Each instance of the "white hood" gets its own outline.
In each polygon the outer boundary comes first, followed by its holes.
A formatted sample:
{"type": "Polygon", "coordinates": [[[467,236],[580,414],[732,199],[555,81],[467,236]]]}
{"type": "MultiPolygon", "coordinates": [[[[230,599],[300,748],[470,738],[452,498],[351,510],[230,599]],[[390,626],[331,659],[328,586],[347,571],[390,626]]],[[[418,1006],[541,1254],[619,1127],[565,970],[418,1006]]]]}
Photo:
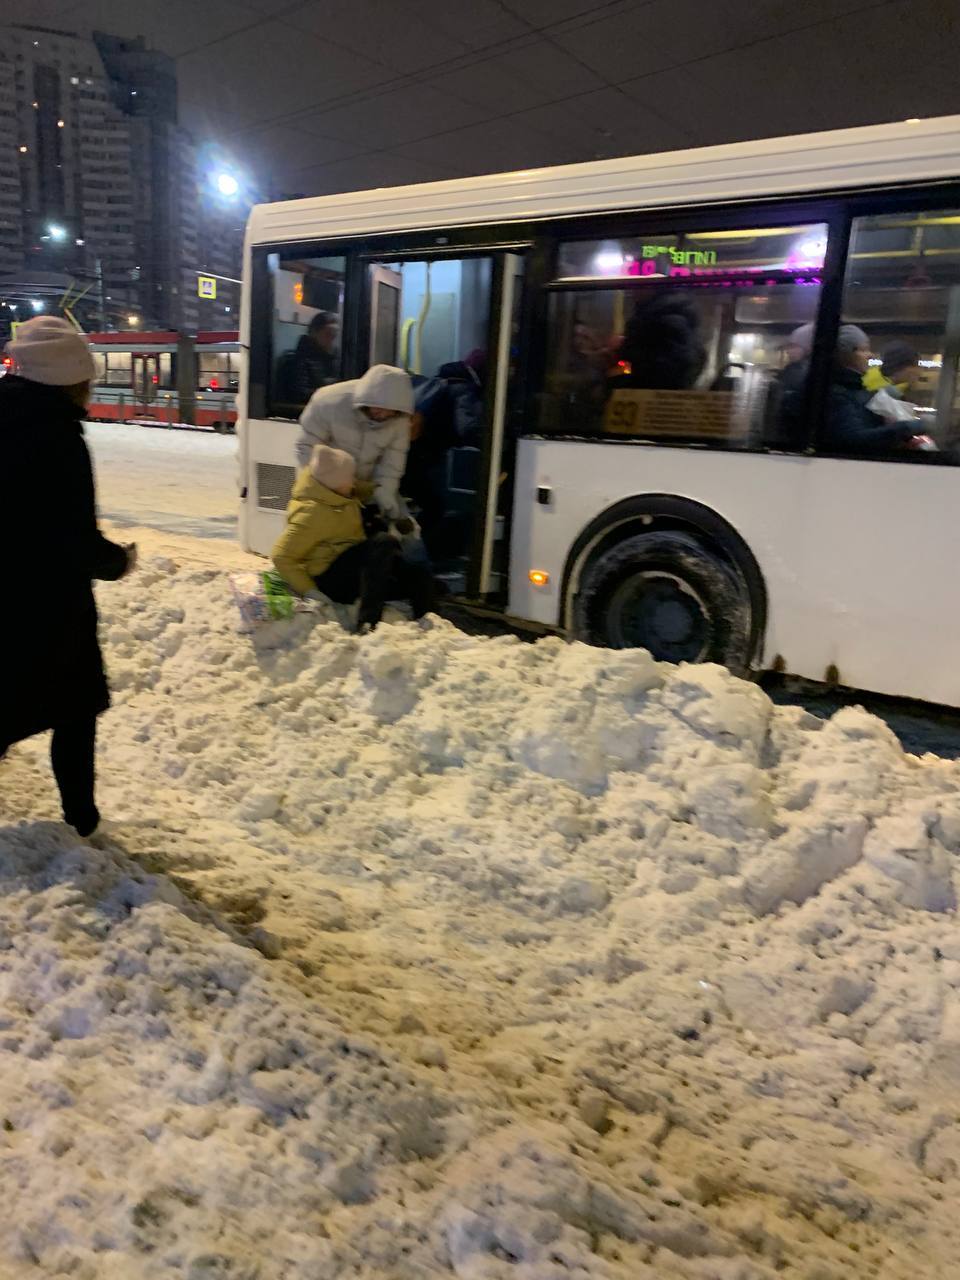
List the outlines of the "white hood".
{"type": "Polygon", "coordinates": [[[353,397],[355,408],[379,408],[391,410],[410,416],[414,409],[414,391],[409,375],[401,369],[387,365],[380,364],[372,367],[357,381],[353,397]]]}

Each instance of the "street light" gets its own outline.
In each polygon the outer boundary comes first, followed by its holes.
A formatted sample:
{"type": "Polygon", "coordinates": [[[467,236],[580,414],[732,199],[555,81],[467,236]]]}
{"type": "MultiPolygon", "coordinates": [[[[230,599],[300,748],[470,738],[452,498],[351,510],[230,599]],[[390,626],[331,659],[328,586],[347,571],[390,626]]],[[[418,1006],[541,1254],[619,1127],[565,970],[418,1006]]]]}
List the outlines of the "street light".
{"type": "Polygon", "coordinates": [[[48,233],[51,239],[55,241],[62,241],[67,237],[67,232],[65,228],[57,224],[49,224],[47,228],[48,233]]]}
{"type": "Polygon", "coordinates": [[[137,327],[140,321],[140,317],[135,314],[129,314],[127,317],[127,322],[130,327],[137,327]]]}
{"type": "Polygon", "coordinates": [[[239,193],[239,182],[235,176],[227,172],[221,172],[216,179],[216,186],[221,195],[228,198],[233,198],[239,193]]]}

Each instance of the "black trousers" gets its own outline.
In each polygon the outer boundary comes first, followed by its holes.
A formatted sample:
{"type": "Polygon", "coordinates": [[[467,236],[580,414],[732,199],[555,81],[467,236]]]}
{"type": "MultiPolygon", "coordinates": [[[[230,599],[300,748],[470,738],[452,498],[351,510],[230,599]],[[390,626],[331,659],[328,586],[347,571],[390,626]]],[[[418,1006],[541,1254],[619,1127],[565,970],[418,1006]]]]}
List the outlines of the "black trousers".
{"type": "Polygon", "coordinates": [[[393,536],[380,533],[345,550],[325,572],[315,578],[316,587],[338,603],[349,604],[360,598],[358,625],[375,626],[381,619],[386,601],[390,599],[409,599],[415,617],[420,618],[435,607],[436,599],[433,577],[425,566],[408,564],[403,558],[401,546],[393,536]]]}
{"type": "MultiPolygon", "coordinates": [[[[51,764],[60,794],[64,820],[83,836],[90,835],[99,824],[100,815],[95,802],[95,752],[97,721],[96,713],[64,721],[54,726],[51,745],[51,764]]],[[[0,758],[11,744],[0,742],[0,758]]]]}
{"type": "Polygon", "coordinates": [[[64,819],[83,836],[90,834],[99,825],[100,815],[95,803],[95,751],[97,724],[96,714],[80,719],[69,721],[54,727],[51,745],[51,763],[60,793],[64,819]]]}

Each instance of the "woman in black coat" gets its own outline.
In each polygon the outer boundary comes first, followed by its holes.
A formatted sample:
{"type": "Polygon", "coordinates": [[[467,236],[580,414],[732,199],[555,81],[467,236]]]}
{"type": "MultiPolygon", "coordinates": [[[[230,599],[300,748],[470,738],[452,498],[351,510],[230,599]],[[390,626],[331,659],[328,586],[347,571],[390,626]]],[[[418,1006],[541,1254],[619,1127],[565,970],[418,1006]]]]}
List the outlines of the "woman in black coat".
{"type": "Polygon", "coordinates": [[[15,372],[0,379],[0,469],[5,493],[0,508],[0,548],[19,573],[6,577],[0,609],[0,756],[18,740],[53,729],[51,758],[66,821],[85,837],[100,823],[94,795],[96,718],[109,707],[109,693],[99,645],[92,579],[118,580],[135,565],[135,548],[112,543],[98,530],[92,469],[81,426],[95,368],[85,340],[66,320],[42,316],[23,325],[7,350],[15,362],[15,372]]]}

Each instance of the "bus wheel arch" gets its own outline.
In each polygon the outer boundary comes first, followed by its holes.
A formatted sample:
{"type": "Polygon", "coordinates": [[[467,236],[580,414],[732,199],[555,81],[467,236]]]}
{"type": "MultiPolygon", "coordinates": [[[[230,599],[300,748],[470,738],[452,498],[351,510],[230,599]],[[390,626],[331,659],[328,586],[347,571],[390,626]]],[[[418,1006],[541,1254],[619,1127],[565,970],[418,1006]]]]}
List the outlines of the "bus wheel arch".
{"type": "Polygon", "coordinates": [[[652,494],[625,499],[602,512],[580,533],[567,558],[563,581],[564,625],[575,638],[610,647],[631,647],[642,636],[654,636],[648,647],[661,647],[667,660],[716,660],[741,673],[752,669],[761,655],[767,620],[767,593],[763,575],[750,548],[735,528],[714,510],[690,499],[668,494],[652,494]]]}

